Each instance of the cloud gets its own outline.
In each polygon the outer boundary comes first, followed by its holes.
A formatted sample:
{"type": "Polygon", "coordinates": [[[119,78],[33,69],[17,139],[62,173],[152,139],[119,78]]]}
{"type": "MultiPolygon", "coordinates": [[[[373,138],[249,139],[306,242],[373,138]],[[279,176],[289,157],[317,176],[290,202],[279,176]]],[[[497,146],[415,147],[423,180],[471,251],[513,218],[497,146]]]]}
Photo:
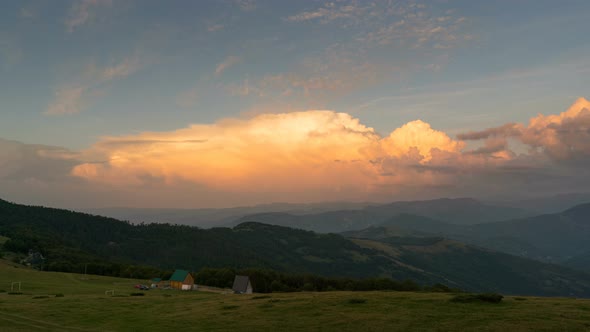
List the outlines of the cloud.
{"type": "Polygon", "coordinates": [[[123,78],[128,76],[136,72],[142,65],[140,60],[138,56],[126,57],[122,62],[111,66],[107,66],[100,70],[99,77],[100,81],[108,81],[119,78],[123,78]]]}
{"type": "Polygon", "coordinates": [[[367,2],[352,0],[347,1],[328,2],[315,9],[288,16],[285,20],[289,22],[318,22],[322,24],[329,24],[336,23],[343,27],[353,27],[360,29],[361,33],[355,33],[354,39],[365,47],[383,46],[398,43],[402,46],[410,46],[414,47],[429,46],[434,49],[447,49],[458,44],[463,41],[472,39],[474,37],[463,32],[463,28],[468,21],[465,17],[459,16],[452,10],[448,10],[443,13],[433,10],[428,6],[418,4],[412,1],[397,1],[367,2]]]}
{"type": "Polygon", "coordinates": [[[84,86],[77,86],[73,87],[62,87],[55,92],[55,96],[54,100],[50,103],[45,113],[43,114],[50,115],[63,115],[76,114],[80,112],[83,108],[84,104],[83,99],[84,94],[88,88],[84,86]]]}
{"type": "Polygon", "coordinates": [[[107,206],[111,205],[196,207],[211,206],[230,206],[278,201],[313,202],[330,200],[389,201],[396,199],[420,199],[444,196],[509,196],[543,191],[560,192],[590,190],[589,102],[581,98],[562,114],[532,117],[527,126],[512,124],[461,136],[468,140],[483,140],[483,146],[468,149],[465,141],[455,139],[420,120],[411,121],[385,135],[381,135],[350,114],[319,110],[259,114],[247,119],[229,118],[209,124],[195,124],[178,130],[163,132],[146,132],[137,134],[102,138],[88,149],[77,151],[0,140],[0,190],[16,197],[26,197],[25,189],[75,205],[107,206]],[[529,147],[527,151],[519,153],[512,151],[511,143],[515,139],[529,147]]]}
{"type": "MultiPolygon", "coordinates": [[[[191,183],[205,191],[235,195],[250,195],[257,197],[258,202],[267,202],[276,199],[307,201],[347,199],[354,200],[389,197],[428,186],[451,186],[463,167],[483,167],[487,164],[498,163],[497,159],[483,155],[472,156],[462,154],[463,143],[452,139],[444,133],[431,128],[429,124],[419,120],[408,123],[384,138],[349,114],[318,110],[312,111],[258,115],[250,119],[225,119],[213,124],[194,125],[172,132],[146,133],[129,136],[104,138],[82,154],[94,162],[82,163],[72,169],[72,174],[95,185],[123,186],[130,190],[152,184],[155,178],[162,186],[174,187],[182,183],[191,183]]],[[[221,196],[215,199],[216,206],[223,203],[221,196]]]]}
{"type": "MultiPolygon", "coordinates": [[[[312,4],[312,8],[285,17],[284,21],[293,24],[308,24],[312,30],[314,24],[331,25],[330,29],[340,29],[346,37],[326,46],[322,52],[310,54],[294,65],[290,71],[268,74],[260,78],[251,77],[240,83],[234,83],[226,87],[233,95],[248,96],[267,99],[286,99],[298,104],[321,107],[334,98],[366,88],[385,81],[392,82],[398,80],[415,70],[440,70],[449,60],[448,49],[460,44],[466,40],[465,28],[469,20],[451,11],[446,11],[416,4],[412,1],[386,1],[374,2],[349,0],[312,4]],[[407,59],[414,57],[428,64],[408,66],[407,59]],[[376,54],[386,54],[390,52],[401,55],[385,59],[376,54]]],[[[323,30],[327,27],[315,27],[323,30]]]]}
{"type": "Polygon", "coordinates": [[[255,0],[233,0],[234,4],[244,11],[251,11],[255,9],[256,9],[257,5],[255,0]]]}
{"type": "Polygon", "coordinates": [[[0,30],[0,63],[4,68],[8,68],[18,63],[23,59],[24,53],[15,37],[1,32],[0,30]]]}
{"type": "Polygon", "coordinates": [[[306,11],[286,18],[287,21],[296,22],[301,22],[317,20],[323,23],[327,23],[339,19],[351,19],[359,16],[365,13],[365,8],[358,7],[354,4],[349,4],[340,6],[332,2],[328,2],[324,6],[312,11],[306,11]]]}
{"type": "MultiPolygon", "coordinates": [[[[81,163],[72,169],[72,174],[93,184],[108,184],[116,187],[141,188],[147,185],[153,186],[155,178],[160,185],[171,188],[183,183],[192,183],[205,192],[226,193],[233,197],[250,195],[260,202],[291,198],[298,201],[311,201],[324,199],[381,200],[394,197],[416,197],[486,193],[501,192],[500,182],[509,191],[520,185],[529,185],[533,171],[537,174],[534,186],[543,186],[550,182],[557,186],[556,181],[572,181],[562,166],[556,166],[552,160],[532,151],[528,154],[518,154],[510,150],[508,139],[514,132],[514,124],[480,134],[473,132],[465,138],[486,138],[483,147],[468,150],[463,140],[455,140],[421,120],[412,121],[382,136],[349,114],[316,110],[310,111],[257,115],[249,119],[227,119],[211,124],[200,124],[170,132],[154,132],[128,136],[104,138],[82,154],[94,162],[81,163]]],[[[573,142],[570,133],[578,133],[580,139],[589,134],[577,128],[571,132],[572,122],[565,118],[585,116],[583,100],[577,102],[566,114],[532,119],[530,127],[534,128],[543,119],[552,124],[543,126],[559,133],[568,130],[567,138],[573,142]],[[559,129],[554,127],[557,118],[562,119],[559,129]]],[[[222,205],[223,198],[211,196],[211,202],[222,205]]],[[[588,153],[589,149],[580,147],[568,150],[588,153]]],[[[579,181],[578,186],[588,185],[587,181],[579,181]]],[[[575,159],[571,153],[568,158],[575,159]]]]}
{"type": "Polygon", "coordinates": [[[76,159],[76,153],[63,148],[43,145],[27,144],[8,140],[0,139],[0,197],[4,199],[11,199],[31,204],[55,204],[59,206],[67,206],[65,200],[71,199],[74,191],[84,191],[85,184],[69,174],[71,170],[80,161],[76,159]],[[81,184],[82,186],[74,189],[75,184],[81,184]]]}
{"type": "Polygon", "coordinates": [[[222,62],[218,64],[215,71],[215,75],[218,76],[222,75],[224,71],[237,64],[242,60],[239,57],[235,56],[227,56],[222,62]]]}
{"type": "Polygon", "coordinates": [[[70,115],[80,113],[88,104],[87,97],[92,94],[100,87],[109,82],[126,77],[133,74],[141,68],[143,64],[137,55],[125,58],[118,63],[102,67],[98,67],[95,63],[89,63],[81,73],[77,73],[78,77],[73,78],[71,82],[66,83],[57,88],[55,92],[54,98],[49,104],[47,110],[43,113],[46,115],[70,115]]]}
{"type": "Polygon", "coordinates": [[[225,87],[231,94],[241,96],[255,96],[259,98],[272,98],[280,97],[286,100],[291,99],[300,102],[304,100],[310,100],[316,103],[322,100],[337,97],[353,91],[373,85],[385,79],[399,68],[388,65],[380,65],[341,55],[328,52],[317,58],[308,58],[298,67],[296,71],[267,75],[259,79],[247,79],[240,83],[234,83],[225,87]]]}
{"type": "Polygon", "coordinates": [[[208,26],[207,29],[209,32],[213,32],[222,30],[226,27],[222,24],[213,24],[208,26]]]}
{"type": "Polygon", "coordinates": [[[36,8],[31,5],[27,5],[29,6],[25,6],[20,9],[20,17],[24,19],[32,19],[37,17],[38,15],[38,13],[37,8],[36,8]]]}
{"type": "Polygon", "coordinates": [[[535,117],[531,118],[527,126],[520,124],[509,123],[499,127],[491,128],[481,131],[476,131],[460,134],[456,137],[463,140],[473,140],[505,138],[514,137],[537,152],[545,154],[551,158],[557,160],[585,159],[590,158],[590,101],[580,97],[568,110],[559,114],[546,116],[541,114],[535,117]]]}
{"type": "Polygon", "coordinates": [[[176,105],[177,105],[183,108],[191,108],[196,105],[199,99],[199,91],[197,86],[193,88],[179,94],[176,98],[176,105]]]}
{"type": "Polygon", "coordinates": [[[78,0],[80,1],[75,1],[69,11],[68,16],[64,22],[66,26],[67,31],[71,33],[77,28],[87,23],[94,18],[96,9],[102,7],[111,6],[113,2],[112,0],[78,0]]]}

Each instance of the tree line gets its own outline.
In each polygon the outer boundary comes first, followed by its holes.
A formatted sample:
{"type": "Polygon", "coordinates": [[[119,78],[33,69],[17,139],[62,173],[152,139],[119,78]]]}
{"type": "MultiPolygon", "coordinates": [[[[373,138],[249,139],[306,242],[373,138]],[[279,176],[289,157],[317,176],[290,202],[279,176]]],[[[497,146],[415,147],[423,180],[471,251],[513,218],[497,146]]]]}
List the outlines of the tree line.
{"type": "Polygon", "coordinates": [[[327,291],[381,291],[385,290],[398,291],[424,291],[447,292],[459,292],[459,289],[454,289],[442,284],[435,284],[431,286],[423,286],[411,280],[404,280],[400,281],[389,278],[348,278],[326,277],[310,274],[291,274],[279,272],[271,270],[251,268],[243,269],[219,268],[204,268],[195,273],[195,282],[198,284],[222,288],[231,288],[235,275],[244,275],[249,277],[254,291],[258,293],[287,292],[312,291],[322,292],[327,291]]]}

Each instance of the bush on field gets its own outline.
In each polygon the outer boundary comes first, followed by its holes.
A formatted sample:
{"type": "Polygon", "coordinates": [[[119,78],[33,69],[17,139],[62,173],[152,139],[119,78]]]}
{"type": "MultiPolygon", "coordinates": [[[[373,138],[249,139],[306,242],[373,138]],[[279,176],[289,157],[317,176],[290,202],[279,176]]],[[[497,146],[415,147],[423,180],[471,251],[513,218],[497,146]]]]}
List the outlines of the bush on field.
{"type": "Polygon", "coordinates": [[[503,295],[495,293],[484,293],[480,294],[466,294],[458,295],[454,297],[449,301],[453,302],[466,303],[479,302],[498,303],[502,301],[503,295]]]}
{"type": "Polygon", "coordinates": [[[367,299],[361,298],[352,298],[348,300],[349,305],[350,304],[362,304],[367,302],[367,299]]]}

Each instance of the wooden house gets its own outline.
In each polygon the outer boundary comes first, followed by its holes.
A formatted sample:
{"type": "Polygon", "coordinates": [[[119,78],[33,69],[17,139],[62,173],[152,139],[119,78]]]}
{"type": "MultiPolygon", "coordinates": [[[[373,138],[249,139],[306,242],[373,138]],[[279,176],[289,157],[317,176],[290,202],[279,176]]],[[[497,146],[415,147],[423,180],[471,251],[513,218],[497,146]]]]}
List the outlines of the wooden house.
{"type": "Polygon", "coordinates": [[[174,289],[185,290],[192,290],[194,283],[194,279],[192,275],[188,271],[184,270],[176,270],[170,278],[169,281],[170,288],[174,289]]]}
{"type": "Polygon", "coordinates": [[[234,281],[232,289],[236,294],[251,294],[253,293],[253,289],[250,280],[248,276],[242,276],[236,275],[234,281]]]}

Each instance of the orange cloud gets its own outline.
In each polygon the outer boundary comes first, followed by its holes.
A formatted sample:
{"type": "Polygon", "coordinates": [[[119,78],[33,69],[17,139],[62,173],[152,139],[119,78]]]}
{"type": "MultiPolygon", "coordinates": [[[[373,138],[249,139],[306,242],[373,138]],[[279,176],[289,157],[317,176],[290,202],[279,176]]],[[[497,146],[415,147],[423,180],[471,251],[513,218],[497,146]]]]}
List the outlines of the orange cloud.
{"type": "Polygon", "coordinates": [[[234,201],[265,202],[280,200],[305,201],[332,200],[368,200],[414,195],[418,197],[469,193],[468,189],[476,192],[484,187],[500,189],[518,185],[519,180],[528,181],[536,169],[550,170],[552,157],[566,158],[589,153],[589,139],[575,140],[589,136],[585,120],[589,117],[587,100],[581,99],[566,112],[558,115],[534,117],[527,126],[516,124],[460,135],[465,139],[485,139],[483,146],[467,151],[463,140],[456,140],[420,120],[409,122],[384,137],[349,114],[320,110],[274,114],[260,114],[248,119],[225,119],[212,124],[199,124],[169,132],[147,132],[136,135],[103,138],[90,149],[81,153],[83,161],[72,169],[71,175],[104,188],[109,187],[130,192],[179,190],[175,197],[192,188],[200,193],[198,200],[208,193],[216,197],[207,201],[222,206],[224,194],[234,199],[224,205],[232,205],[234,201]],[[509,149],[510,137],[515,137],[534,148],[542,147],[546,153],[517,154],[509,149]],[[565,146],[568,155],[556,154],[565,146]]]}
{"type": "Polygon", "coordinates": [[[144,133],[134,136],[104,138],[86,153],[87,158],[107,160],[103,163],[84,163],[75,167],[71,174],[88,180],[115,185],[141,185],[145,179],[159,179],[169,185],[182,181],[188,181],[214,189],[232,192],[298,192],[317,191],[332,193],[351,188],[362,193],[370,192],[385,184],[400,183],[401,177],[392,182],[392,174],[385,174],[384,162],[393,163],[396,159],[402,169],[409,162],[418,164],[430,162],[433,150],[458,153],[463,143],[451,140],[446,134],[432,129],[427,123],[416,121],[407,124],[384,138],[352,116],[331,111],[308,111],[279,114],[263,114],[248,120],[228,119],[209,125],[195,125],[172,132],[162,133],[144,133]]]}
{"type": "Polygon", "coordinates": [[[545,115],[540,114],[530,119],[528,126],[510,123],[499,127],[486,129],[485,131],[474,132],[458,135],[458,139],[471,140],[477,140],[481,139],[492,140],[501,137],[505,138],[512,137],[518,138],[521,142],[531,147],[534,152],[541,152],[556,160],[566,160],[590,155],[590,101],[584,98],[578,98],[566,111],[559,114],[545,115]]]}

